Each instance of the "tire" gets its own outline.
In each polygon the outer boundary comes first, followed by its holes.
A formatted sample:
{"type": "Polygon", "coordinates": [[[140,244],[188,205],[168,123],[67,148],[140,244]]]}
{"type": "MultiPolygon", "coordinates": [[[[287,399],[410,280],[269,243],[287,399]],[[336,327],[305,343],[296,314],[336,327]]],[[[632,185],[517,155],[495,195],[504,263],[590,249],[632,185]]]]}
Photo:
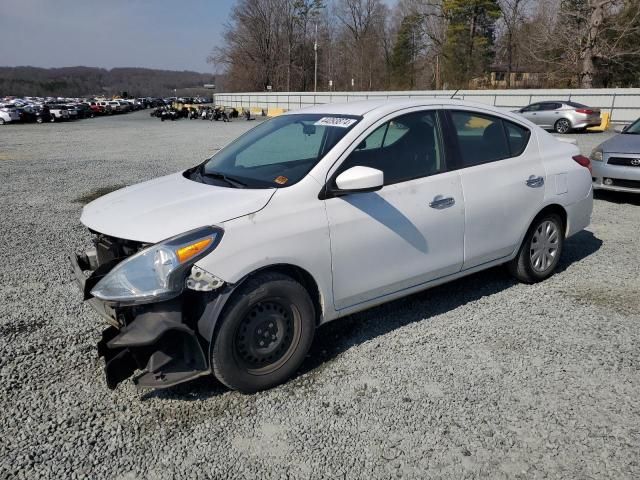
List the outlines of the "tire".
{"type": "Polygon", "coordinates": [[[36,123],[41,124],[43,123],[43,121],[42,117],[37,117],[36,119],[36,123]]]}
{"type": "Polygon", "coordinates": [[[556,133],[563,134],[569,133],[571,129],[571,124],[569,120],[562,118],[561,117],[554,125],[554,130],[556,133]]]}
{"type": "Polygon", "coordinates": [[[231,389],[249,393],[271,388],[288,380],[300,367],[313,341],[315,330],[315,311],[313,303],[304,287],[290,277],[277,273],[263,273],[247,280],[231,298],[224,310],[213,343],[211,363],[215,377],[231,389]]]}
{"type": "Polygon", "coordinates": [[[535,283],[545,280],[553,274],[557,266],[562,252],[564,241],[564,223],[558,214],[545,214],[536,218],[527,232],[522,245],[516,257],[507,264],[510,273],[521,282],[529,284],[535,283]]]}
{"type": "Polygon", "coordinates": [[[1,118],[0,119],[0,125],[4,125],[5,124],[5,120],[1,118]]]}

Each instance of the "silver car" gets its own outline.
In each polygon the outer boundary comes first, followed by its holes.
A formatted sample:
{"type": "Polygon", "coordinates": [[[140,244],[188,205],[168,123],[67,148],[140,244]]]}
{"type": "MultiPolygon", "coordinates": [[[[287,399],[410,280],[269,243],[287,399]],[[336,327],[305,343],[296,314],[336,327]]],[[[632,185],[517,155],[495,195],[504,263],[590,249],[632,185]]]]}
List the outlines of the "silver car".
{"type": "Polygon", "coordinates": [[[551,129],[558,133],[564,134],[574,130],[583,130],[589,127],[601,125],[600,110],[597,108],[592,108],[578,103],[569,101],[558,101],[554,100],[535,103],[529,105],[521,109],[515,111],[534,123],[545,129],[551,129]]]}
{"type": "Polygon", "coordinates": [[[640,118],[626,127],[619,134],[607,140],[595,148],[590,155],[592,162],[592,173],[594,189],[601,189],[640,193],[640,118]]]}

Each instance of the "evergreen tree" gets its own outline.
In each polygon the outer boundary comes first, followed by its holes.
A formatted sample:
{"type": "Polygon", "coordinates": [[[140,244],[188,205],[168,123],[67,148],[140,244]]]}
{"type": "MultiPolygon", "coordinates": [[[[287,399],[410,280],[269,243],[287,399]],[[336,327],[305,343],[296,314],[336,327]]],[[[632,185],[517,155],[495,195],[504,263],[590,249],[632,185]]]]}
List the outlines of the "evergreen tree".
{"type": "Polygon", "coordinates": [[[496,0],[443,0],[443,12],[448,20],[448,23],[443,51],[445,57],[443,67],[444,79],[448,86],[454,88],[468,87],[471,79],[487,72],[493,56],[493,42],[495,23],[500,16],[500,9],[496,0]]]}
{"type": "Polygon", "coordinates": [[[391,58],[391,64],[392,84],[394,88],[401,89],[414,89],[416,82],[416,62],[421,48],[420,41],[420,16],[416,14],[411,14],[403,18],[397,34],[391,58]]]}

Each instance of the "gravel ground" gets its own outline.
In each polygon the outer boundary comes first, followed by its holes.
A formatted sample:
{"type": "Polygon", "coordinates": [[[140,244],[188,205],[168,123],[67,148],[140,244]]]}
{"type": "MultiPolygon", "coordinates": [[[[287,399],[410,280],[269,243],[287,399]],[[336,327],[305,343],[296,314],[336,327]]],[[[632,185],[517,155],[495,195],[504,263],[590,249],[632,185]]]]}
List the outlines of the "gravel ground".
{"type": "MultiPolygon", "coordinates": [[[[638,258],[640,198],[627,195],[598,195],[591,227],[567,242],[559,273],[542,284],[527,286],[514,283],[502,269],[495,269],[329,324],[318,331],[314,347],[299,376],[281,387],[251,396],[230,392],[209,377],[164,391],[138,391],[128,380],[115,391],[107,390],[94,346],[104,325],[81,299],[68,270],[65,253],[88,242],[88,234],[78,221],[83,202],[112,189],[191,166],[255,123],[239,121],[228,124],[184,120],[163,123],[142,113],[63,124],[0,127],[0,299],[0,478],[166,479],[171,478],[558,478],[640,478],[640,355],[639,351],[640,269],[638,258]]],[[[575,135],[585,154],[609,134],[575,135]]]]}

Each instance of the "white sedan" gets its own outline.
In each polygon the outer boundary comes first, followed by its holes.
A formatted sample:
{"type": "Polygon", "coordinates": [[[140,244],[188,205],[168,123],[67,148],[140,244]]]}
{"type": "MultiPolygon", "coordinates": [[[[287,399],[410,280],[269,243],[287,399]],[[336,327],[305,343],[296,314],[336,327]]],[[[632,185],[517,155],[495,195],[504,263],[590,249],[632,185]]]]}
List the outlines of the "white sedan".
{"type": "Polygon", "coordinates": [[[544,280],[555,272],[565,239],[588,226],[592,210],[591,165],[575,146],[561,142],[522,117],[487,106],[452,100],[379,101],[323,105],[289,113],[260,124],[196,167],[114,192],[86,205],[80,219],[94,234],[94,247],[70,259],[85,296],[110,324],[99,344],[99,354],[105,357],[107,384],[112,388],[139,369],[143,371],[133,380],[140,386],[165,387],[211,373],[230,388],[249,393],[274,386],[292,377],[307,354],[318,325],[502,263],[525,284],[544,280]]]}

